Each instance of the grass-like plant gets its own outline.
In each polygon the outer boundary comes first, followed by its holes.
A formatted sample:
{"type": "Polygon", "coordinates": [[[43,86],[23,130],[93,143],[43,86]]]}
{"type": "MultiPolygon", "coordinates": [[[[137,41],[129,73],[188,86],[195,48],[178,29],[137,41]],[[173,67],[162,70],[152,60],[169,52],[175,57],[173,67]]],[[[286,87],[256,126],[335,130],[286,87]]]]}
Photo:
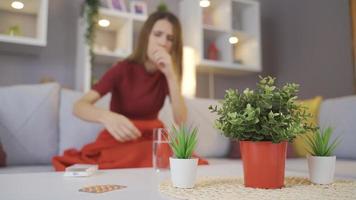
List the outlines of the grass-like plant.
{"type": "Polygon", "coordinates": [[[169,136],[170,146],[176,158],[181,159],[190,159],[197,144],[197,134],[198,130],[196,127],[192,129],[184,125],[182,125],[177,128],[173,126],[172,127],[170,132],[169,130],[169,136]]]}
{"type": "Polygon", "coordinates": [[[332,142],[330,141],[333,130],[331,127],[329,127],[325,129],[319,129],[316,131],[311,135],[306,135],[305,138],[306,143],[308,146],[307,151],[313,156],[332,156],[335,149],[338,145],[340,143],[340,139],[339,137],[335,138],[332,142]]]}

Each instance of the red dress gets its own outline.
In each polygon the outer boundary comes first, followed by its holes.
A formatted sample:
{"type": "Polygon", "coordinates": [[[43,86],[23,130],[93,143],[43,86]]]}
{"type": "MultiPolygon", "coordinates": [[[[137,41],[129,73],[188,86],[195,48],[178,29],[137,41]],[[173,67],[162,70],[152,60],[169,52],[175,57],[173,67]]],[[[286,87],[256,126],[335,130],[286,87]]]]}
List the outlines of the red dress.
{"type": "MultiPolygon", "coordinates": [[[[167,82],[165,76],[159,70],[152,73],[147,72],[143,65],[127,61],[122,61],[117,64],[107,71],[98,83],[94,85],[92,89],[97,91],[102,97],[110,91],[112,95],[110,105],[110,110],[114,112],[119,113],[131,119],[134,124],[142,133],[142,137],[134,141],[126,142],[122,142],[116,141],[105,129],[101,132],[95,142],[84,146],[81,151],[73,149],[66,150],[63,156],[57,156],[53,158],[52,163],[57,171],[62,171],[66,167],[76,163],[98,164],[100,169],[121,168],[148,167],[152,167],[152,133],[153,129],[163,127],[163,123],[158,120],[158,111],[162,108],[165,99],[169,92],[167,82]]],[[[207,162],[200,160],[200,164],[207,162]]]]}

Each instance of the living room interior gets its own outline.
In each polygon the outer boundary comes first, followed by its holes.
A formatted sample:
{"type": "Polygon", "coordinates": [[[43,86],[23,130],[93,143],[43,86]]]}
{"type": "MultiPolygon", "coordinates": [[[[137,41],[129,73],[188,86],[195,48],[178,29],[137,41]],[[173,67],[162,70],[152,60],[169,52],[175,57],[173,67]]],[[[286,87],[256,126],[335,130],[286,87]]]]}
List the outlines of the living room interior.
{"type": "MultiPolygon", "coordinates": [[[[80,149],[96,139],[103,125],[82,121],[72,113],[74,103],[98,81],[104,73],[116,63],[130,55],[137,44],[138,35],[147,17],[161,6],[176,15],[181,22],[183,34],[183,67],[182,90],[188,111],[187,123],[198,127],[196,154],[208,160],[210,168],[198,166],[198,180],[209,183],[209,177],[243,177],[243,167],[239,143],[225,135],[216,126],[217,115],[209,110],[209,106],[221,105],[228,89],[243,91],[247,88],[254,90],[262,77],[275,77],[276,87],[282,87],[287,83],[299,84],[298,101],[305,105],[312,116],[309,122],[320,128],[333,127],[332,139],[342,138],[335,150],[336,161],[334,185],[340,193],[327,191],[323,194],[311,189],[310,182],[299,181],[290,177],[303,177],[307,180],[309,170],[303,143],[300,139],[288,144],[285,185],[305,182],[305,193],[328,199],[337,198],[354,199],[356,195],[350,188],[356,185],[356,127],[354,121],[356,117],[356,0],[209,0],[100,0],[98,24],[94,24],[96,39],[91,47],[87,41],[86,6],[92,0],[3,0],[0,7],[0,106],[0,144],[7,157],[0,156],[0,172],[0,197],[19,199],[30,197],[36,199],[47,199],[52,195],[45,192],[34,193],[31,180],[37,177],[41,180],[40,185],[53,184],[61,188],[52,190],[60,194],[55,198],[93,198],[77,191],[85,186],[105,184],[116,184],[120,185],[100,198],[107,199],[117,197],[132,199],[140,199],[145,191],[150,199],[200,199],[192,193],[184,193],[163,181],[169,178],[169,172],[163,172],[159,175],[150,169],[137,170],[132,168],[109,171],[100,178],[100,173],[82,180],[62,178],[61,172],[53,172],[52,158],[70,148],[80,149]],[[24,181],[24,192],[16,193],[15,177],[24,181]],[[137,179],[145,174],[152,185],[147,187],[137,179]],[[350,181],[349,185],[337,182],[338,179],[350,181]],[[125,178],[126,182],[116,180],[114,176],[125,178]]],[[[168,98],[158,116],[168,128],[174,120],[168,98]]],[[[96,103],[99,107],[109,109],[109,96],[96,103]]],[[[291,193],[297,199],[311,199],[308,195],[298,198],[295,191],[291,193]]],[[[207,191],[201,188],[201,199],[206,198],[207,191]]],[[[221,179],[223,183],[216,187],[221,189],[227,182],[221,179]]],[[[269,193],[272,199],[279,193],[269,193]]],[[[239,192],[225,193],[234,195],[239,192]]]]}

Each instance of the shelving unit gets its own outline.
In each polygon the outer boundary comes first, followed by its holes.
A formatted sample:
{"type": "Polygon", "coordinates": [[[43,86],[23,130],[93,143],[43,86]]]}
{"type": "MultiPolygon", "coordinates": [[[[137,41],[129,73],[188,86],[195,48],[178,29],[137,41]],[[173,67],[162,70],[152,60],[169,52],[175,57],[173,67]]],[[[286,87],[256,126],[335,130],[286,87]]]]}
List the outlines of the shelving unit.
{"type": "Polygon", "coordinates": [[[180,7],[180,18],[182,23],[184,39],[184,45],[194,48],[196,52],[197,62],[197,70],[201,72],[206,72],[228,74],[238,75],[253,72],[258,72],[262,71],[261,60],[260,17],[260,13],[259,2],[251,0],[210,0],[211,6],[204,8],[199,5],[199,0],[181,0],[180,7]],[[236,37],[230,40],[238,40],[237,44],[233,44],[229,41],[231,37],[236,37]],[[217,50],[215,54],[210,53],[214,50],[214,45],[217,50]]]}
{"type": "Polygon", "coordinates": [[[106,8],[99,8],[99,19],[106,19],[110,21],[110,25],[107,27],[101,27],[97,25],[95,31],[96,37],[94,43],[94,61],[93,66],[90,62],[90,57],[89,48],[86,44],[84,36],[86,29],[86,21],[83,19],[79,19],[78,28],[77,60],[76,77],[76,90],[88,91],[94,82],[98,80],[105,72],[109,68],[118,61],[123,59],[132,53],[140,30],[147,17],[146,16],[131,14],[133,13],[119,11],[106,8]]]}
{"type": "Polygon", "coordinates": [[[24,5],[22,9],[16,9],[11,6],[13,0],[2,0],[0,4],[0,50],[4,51],[19,52],[29,52],[34,53],[34,49],[46,46],[47,42],[47,32],[48,10],[48,0],[22,0],[23,5],[24,5]]]}

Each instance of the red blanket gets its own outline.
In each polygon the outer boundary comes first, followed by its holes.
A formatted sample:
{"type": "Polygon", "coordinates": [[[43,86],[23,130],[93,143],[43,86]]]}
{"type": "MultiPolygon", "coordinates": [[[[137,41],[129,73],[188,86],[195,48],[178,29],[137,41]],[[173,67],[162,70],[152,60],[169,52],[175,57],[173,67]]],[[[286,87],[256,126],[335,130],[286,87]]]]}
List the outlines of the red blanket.
{"type": "MultiPolygon", "coordinates": [[[[133,121],[134,125],[141,131],[142,137],[134,141],[126,142],[120,142],[114,139],[107,130],[103,130],[98,136],[95,142],[86,145],[79,151],[75,149],[69,149],[65,151],[63,156],[56,156],[52,158],[52,163],[56,171],[64,171],[66,167],[77,163],[84,164],[98,164],[99,169],[128,168],[148,167],[152,167],[152,135],[153,129],[163,127],[162,121],[156,120],[146,120],[144,121],[133,121]]],[[[199,164],[208,164],[207,161],[199,158],[199,164]]],[[[169,153],[160,152],[164,155],[168,155],[169,153]]]]}

